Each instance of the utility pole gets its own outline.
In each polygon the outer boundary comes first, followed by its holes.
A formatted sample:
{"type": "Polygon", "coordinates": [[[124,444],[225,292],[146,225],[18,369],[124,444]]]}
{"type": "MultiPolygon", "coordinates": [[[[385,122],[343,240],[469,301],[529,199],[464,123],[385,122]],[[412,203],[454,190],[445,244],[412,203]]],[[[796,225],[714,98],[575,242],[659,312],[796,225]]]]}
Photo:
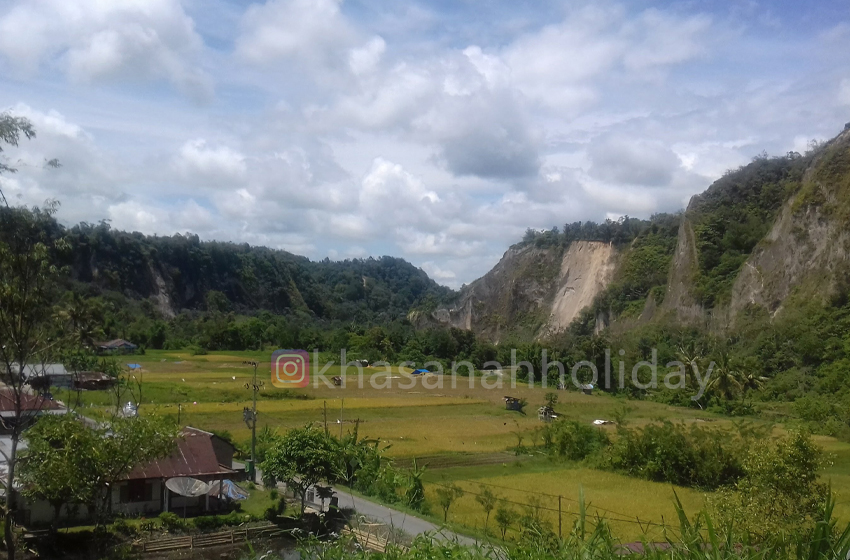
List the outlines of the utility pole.
{"type": "Polygon", "coordinates": [[[256,442],[257,404],[257,394],[260,389],[260,385],[257,381],[257,371],[258,363],[255,361],[250,362],[253,367],[253,383],[245,385],[245,389],[252,389],[252,408],[243,407],[243,418],[246,424],[251,430],[251,456],[249,464],[248,473],[252,482],[256,482],[256,442]]]}
{"type": "Polygon", "coordinates": [[[327,436],[329,432],[328,433],[327,414],[327,401],[323,401],[323,411],[324,427],[325,435],[327,436]]]}

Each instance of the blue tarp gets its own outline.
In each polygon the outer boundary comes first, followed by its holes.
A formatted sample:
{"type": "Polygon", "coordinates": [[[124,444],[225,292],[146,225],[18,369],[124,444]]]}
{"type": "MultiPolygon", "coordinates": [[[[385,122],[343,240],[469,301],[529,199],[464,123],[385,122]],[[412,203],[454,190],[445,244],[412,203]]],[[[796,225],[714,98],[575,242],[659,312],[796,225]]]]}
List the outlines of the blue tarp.
{"type": "Polygon", "coordinates": [[[412,372],[412,375],[419,375],[423,374],[428,373],[430,372],[426,369],[417,369],[412,372]]]}
{"type": "Polygon", "coordinates": [[[142,366],[139,364],[127,364],[127,366],[131,369],[142,369],[142,366]]]}
{"type": "MultiPolygon", "coordinates": [[[[224,479],[221,484],[221,497],[231,500],[244,500],[250,497],[248,493],[232,481],[228,479],[224,479]]],[[[210,482],[210,489],[208,494],[213,497],[219,497],[219,481],[210,482]]]]}

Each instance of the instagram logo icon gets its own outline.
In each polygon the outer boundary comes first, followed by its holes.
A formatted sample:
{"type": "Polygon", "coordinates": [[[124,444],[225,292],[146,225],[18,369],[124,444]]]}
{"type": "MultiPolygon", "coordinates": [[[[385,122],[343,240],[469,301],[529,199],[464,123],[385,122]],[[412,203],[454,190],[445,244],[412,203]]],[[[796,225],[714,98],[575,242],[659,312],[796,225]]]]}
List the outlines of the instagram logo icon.
{"type": "Polygon", "coordinates": [[[309,382],[309,353],[303,350],[277,350],[272,354],[271,361],[271,381],[274,386],[283,388],[304,387],[308,386],[309,382]]]}

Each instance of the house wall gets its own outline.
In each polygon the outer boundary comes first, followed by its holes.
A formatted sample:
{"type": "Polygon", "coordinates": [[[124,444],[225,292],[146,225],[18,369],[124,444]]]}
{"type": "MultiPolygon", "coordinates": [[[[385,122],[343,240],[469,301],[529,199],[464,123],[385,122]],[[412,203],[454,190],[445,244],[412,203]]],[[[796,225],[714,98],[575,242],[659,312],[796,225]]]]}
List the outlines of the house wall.
{"type": "Polygon", "coordinates": [[[234,453],[235,451],[233,445],[220,437],[214,435],[211,439],[212,446],[217,459],[218,463],[228,468],[232,467],[234,453]]]}
{"type": "Polygon", "coordinates": [[[163,481],[156,479],[146,481],[150,486],[150,500],[129,500],[127,493],[130,482],[126,481],[118,484],[113,487],[111,500],[112,511],[115,513],[121,513],[127,515],[157,514],[163,511],[163,494],[164,486],[163,481]]]}
{"type": "MultiPolygon", "coordinates": [[[[43,500],[29,501],[19,497],[18,502],[20,508],[19,513],[19,517],[24,525],[47,525],[53,522],[54,509],[48,502],[43,500]]],[[[90,517],[87,505],[77,504],[67,505],[62,506],[60,513],[60,520],[65,521],[77,521],[82,522],[87,521],[90,517]]]]}

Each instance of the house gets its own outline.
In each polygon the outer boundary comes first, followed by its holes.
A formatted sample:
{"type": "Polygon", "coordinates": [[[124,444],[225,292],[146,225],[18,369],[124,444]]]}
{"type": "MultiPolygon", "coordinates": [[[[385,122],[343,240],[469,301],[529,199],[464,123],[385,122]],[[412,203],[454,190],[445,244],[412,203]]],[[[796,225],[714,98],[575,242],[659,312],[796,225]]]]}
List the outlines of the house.
{"type": "Polygon", "coordinates": [[[23,377],[29,385],[37,390],[47,391],[50,386],[67,388],[72,386],[73,374],[66,369],[64,365],[60,363],[44,364],[31,364],[24,366],[22,373],[17,363],[11,365],[13,374],[23,374],[23,377]]]}
{"type": "MultiPolygon", "coordinates": [[[[174,511],[180,514],[194,514],[222,509],[228,500],[239,494],[234,487],[233,481],[244,479],[244,465],[233,461],[234,446],[215,434],[191,427],[182,429],[174,451],[167,457],[136,466],[124,480],[114,485],[110,492],[112,513],[128,515],[156,515],[164,511],[174,511]],[[198,482],[197,487],[204,491],[200,495],[182,496],[165,485],[172,481],[170,485],[180,490],[181,483],[186,480],[198,482]]],[[[53,508],[45,501],[21,502],[19,521],[25,525],[50,523],[53,518],[53,508]]],[[[63,507],[60,514],[63,519],[85,520],[89,518],[87,508],[80,504],[68,504],[63,507]]],[[[0,437],[0,447],[5,445],[0,437]]],[[[27,446],[22,440],[19,445],[27,446]]]]}
{"type": "Polygon", "coordinates": [[[40,416],[44,414],[64,414],[68,411],[61,403],[41,394],[34,393],[23,390],[20,394],[20,415],[16,415],[16,392],[10,387],[1,387],[0,392],[0,434],[10,434],[15,422],[19,421],[27,427],[33,423],[40,416]]]}
{"type": "Polygon", "coordinates": [[[223,506],[223,499],[206,492],[200,496],[182,496],[166,487],[167,481],[174,478],[191,478],[206,483],[217,483],[216,488],[226,487],[224,480],[242,480],[245,476],[244,465],[233,462],[234,446],[219,436],[193,427],[185,427],[176,443],[176,449],[168,456],[134,468],[123,481],[115,485],[112,491],[112,511],[129,515],[148,514],[157,514],[164,511],[193,514],[219,509],[223,506]]]}
{"type": "Polygon", "coordinates": [[[77,373],[74,377],[72,388],[76,390],[105,390],[114,386],[117,382],[116,378],[100,372],[93,372],[88,371],[77,373]]]}
{"type": "Polygon", "coordinates": [[[426,369],[417,369],[412,372],[411,371],[411,375],[423,375],[428,373],[430,372],[426,369]]]}
{"type": "Polygon", "coordinates": [[[94,344],[96,352],[100,354],[133,354],[138,348],[138,346],[124,339],[116,339],[108,341],[102,342],[97,342],[94,344]]]}

